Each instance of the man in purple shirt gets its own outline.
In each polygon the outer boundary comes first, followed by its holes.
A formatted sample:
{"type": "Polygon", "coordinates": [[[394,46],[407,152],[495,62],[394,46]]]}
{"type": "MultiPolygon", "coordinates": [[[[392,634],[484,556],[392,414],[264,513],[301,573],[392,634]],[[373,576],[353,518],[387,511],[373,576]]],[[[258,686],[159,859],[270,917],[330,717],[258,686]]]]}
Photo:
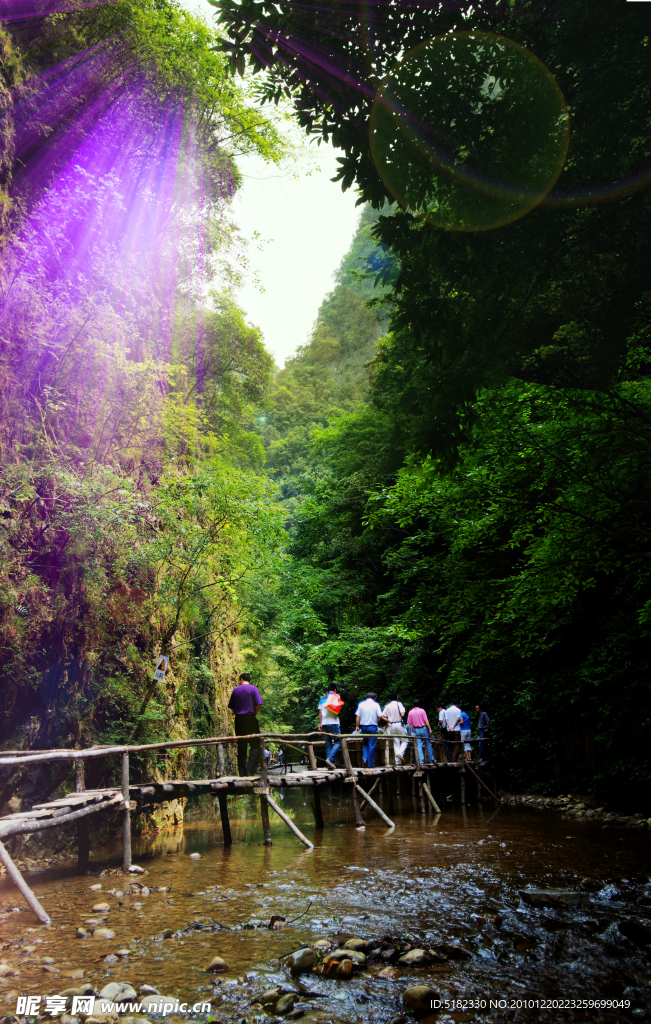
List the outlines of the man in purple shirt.
{"type": "MultiPolygon", "coordinates": [[[[250,683],[250,674],[242,673],[239,678],[239,684],[232,692],[228,707],[235,715],[235,735],[243,736],[260,733],[260,726],[257,718],[257,714],[263,702],[258,688],[250,683]]],[[[253,774],[259,763],[259,740],[244,740],[237,742],[238,754],[238,773],[240,777],[253,774]],[[250,744],[251,749],[247,764],[247,749],[250,744]]]]}

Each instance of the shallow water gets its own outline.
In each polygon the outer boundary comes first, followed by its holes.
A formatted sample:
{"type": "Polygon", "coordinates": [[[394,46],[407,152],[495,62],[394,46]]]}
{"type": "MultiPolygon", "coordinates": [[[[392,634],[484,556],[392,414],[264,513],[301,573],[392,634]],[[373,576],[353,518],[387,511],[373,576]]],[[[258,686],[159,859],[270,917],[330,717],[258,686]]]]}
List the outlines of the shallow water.
{"type": "MultiPolygon", "coordinates": [[[[134,861],[147,870],[138,882],[170,890],[142,896],[110,894],[129,882],[115,870],[120,864],[120,843],[91,855],[92,875],[79,876],[71,869],[30,876],[30,884],[52,918],[52,928],[37,927],[29,910],[14,914],[0,926],[5,962],[20,969],[20,978],[0,977],[0,1005],[13,1012],[16,988],[22,993],[52,993],[83,983],[70,977],[70,971],[83,969],[83,980],[99,988],[113,980],[152,984],[167,996],[190,1002],[209,1000],[217,1021],[270,1020],[260,1008],[251,1007],[256,995],[275,984],[294,985],[278,958],[316,939],[358,936],[374,939],[411,932],[425,949],[440,942],[462,942],[472,954],[468,960],[420,969],[395,968],[393,978],[377,976],[387,963],[379,959],[347,982],[301,974],[306,989],[326,997],[313,999],[303,1021],[339,1024],[362,1021],[387,1022],[401,1012],[401,992],[411,984],[431,984],[443,999],[506,1000],[506,1006],[444,1010],[429,1019],[441,1022],[485,1020],[651,1020],[651,946],[630,941],[618,929],[618,921],[631,918],[651,924],[651,894],[647,893],[650,838],[631,830],[604,831],[599,824],[568,822],[549,812],[506,807],[495,813],[492,802],[462,810],[446,805],[441,816],[420,815],[405,798],[393,814],[400,826],[392,832],[370,813],[365,832],[353,828],[346,791],[321,800],[327,827],[319,833],[314,827],[309,799],[294,790],[284,794],[283,806],[316,845],[313,851],[305,850],[282,822],[272,815],[273,847],[264,847],[256,797],[231,800],[233,847],[223,848],[219,819],[189,820],[181,833],[134,841],[134,861]],[[518,894],[528,887],[576,889],[583,876],[590,876],[603,886],[570,907],[531,907],[518,894]],[[548,998],[630,999],[630,1008],[520,1008],[517,1001],[548,998]],[[75,929],[90,917],[115,931],[114,939],[75,939],[75,929]],[[267,921],[276,913],[289,922],[281,931],[240,927],[252,921],[267,921]],[[229,964],[226,974],[212,976],[204,970],[215,955],[229,964]],[[107,964],[105,957],[125,948],[130,954],[107,964]],[[111,904],[109,913],[92,913],[99,900],[111,904]],[[53,957],[55,974],[44,971],[43,956],[53,957]],[[175,929],[173,939],[159,937],[165,928],[175,929]],[[485,920],[499,913],[501,923],[485,920]]],[[[5,880],[0,889],[2,910],[22,903],[5,880]]]]}

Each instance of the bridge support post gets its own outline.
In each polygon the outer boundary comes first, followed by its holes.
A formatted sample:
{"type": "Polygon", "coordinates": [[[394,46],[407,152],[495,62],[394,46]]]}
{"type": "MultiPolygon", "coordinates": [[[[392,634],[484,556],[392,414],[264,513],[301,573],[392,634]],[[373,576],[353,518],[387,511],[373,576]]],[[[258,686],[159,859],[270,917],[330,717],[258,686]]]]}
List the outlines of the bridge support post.
{"type": "Polygon", "coordinates": [[[260,772],[260,790],[263,791],[260,795],[260,805],[262,822],[264,837],[264,845],[268,846],[272,846],[272,840],[269,817],[269,805],[267,802],[269,791],[268,771],[265,753],[265,743],[264,736],[260,735],[259,742],[260,772]]]}
{"type": "Polygon", "coordinates": [[[229,818],[228,814],[227,795],[223,792],[218,792],[218,798],[221,822],[222,826],[224,847],[232,845],[232,838],[229,818]]]}
{"type": "Polygon", "coordinates": [[[313,810],[316,827],[320,829],[324,829],[324,822],[322,812],[319,787],[315,782],[313,793],[313,810]]]}
{"type": "Polygon", "coordinates": [[[25,881],[18,869],[14,864],[10,856],[3,843],[0,841],[0,861],[4,866],[9,876],[21,893],[41,924],[50,925],[50,918],[44,910],[38,900],[25,881]]]}
{"type": "MultiPolygon", "coordinates": [[[[88,824],[85,818],[77,821],[77,843],[78,849],[77,868],[80,873],[84,873],[87,871],[89,862],[89,849],[88,824]]],[[[85,766],[83,758],[75,760],[76,784],[76,792],[83,792],[85,789],[85,766]]]]}
{"type": "Polygon", "coordinates": [[[122,795],[124,800],[123,825],[123,872],[128,873],[131,867],[132,860],[131,843],[131,824],[129,804],[129,756],[128,752],[123,752],[122,757],[122,795]]]}

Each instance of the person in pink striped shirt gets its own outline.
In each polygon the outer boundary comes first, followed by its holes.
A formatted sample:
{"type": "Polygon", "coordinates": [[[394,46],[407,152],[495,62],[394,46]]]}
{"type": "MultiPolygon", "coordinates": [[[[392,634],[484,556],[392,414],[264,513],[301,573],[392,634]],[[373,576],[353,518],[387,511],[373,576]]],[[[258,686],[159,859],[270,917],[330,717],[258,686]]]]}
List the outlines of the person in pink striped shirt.
{"type": "Polygon", "coordinates": [[[418,751],[419,761],[424,764],[423,747],[424,738],[427,737],[425,741],[427,746],[428,761],[433,763],[434,759],[431,741],[432,731],[426,714],[420,701],[414,699],[414,706],[410,711],[407,718],[407,727],[411,734],[417,737],[418,751]]]}

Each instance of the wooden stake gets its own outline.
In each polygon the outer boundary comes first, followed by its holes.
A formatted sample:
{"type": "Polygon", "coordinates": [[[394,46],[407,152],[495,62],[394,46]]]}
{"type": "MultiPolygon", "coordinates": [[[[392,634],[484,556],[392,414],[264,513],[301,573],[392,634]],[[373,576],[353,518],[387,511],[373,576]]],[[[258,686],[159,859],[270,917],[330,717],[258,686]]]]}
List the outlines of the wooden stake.
{"type": "Polygon", "coordinates": [[[311,770],[317,770],[317,763],[315,755],[314,750],[313,744],[307,744],[308,757],[311,770]]]}
{"type": "Polygon", "coordinates": [[[261,797],[261,800],[265,800],[268,804],[275,812],[288,826],[306,847],[310,849],[314,848],[312,843],[303,835],[297,827],[268,794],[266,797],[261,797]]]}
{"type": "Polygon", "coordinates": [[[342,752],[347,773],[353,780],[352,793],[352,797],[353,809],[356,827],[360,827],[364,825],[358,794],[357,787],[355,783],[355,774],[353,770],[350,754],[348,748],[347,739],[342,737],[341,742],[342,752]]]}
{"type": "Polygon", "coordinates": [[[322,829],[324,828],[324,824],[320,799],[319,787],[315,784],[314,788],[313,801],[313,809],[316,827],[322,829]]]}
{"type": "Polygon", "coordinates": [[[465,770],[462,769],[459,774],[460,774],[460,799],[461,805],[465,807],[466,800],[465,785],[465,770]]]}
{"type": "Polygon", "coordinates": [[[132,863],[131,842],[131,825],[129,805],[129,754],[125,751],[122,755],[122,795],[125,802],[125,808],[123,814],[123,872],[128,873],[132,863]]]}
{"type": "Polygon", "coordinates": [[[491,791],[481,778],[474,770],[472,767],[470,769],[476,777],[478,781],[486,790],[489,794],[497,803],[501,805],[502,801],[491,791]]]}
{"type": "Polygon", "coordinates": [[[227,794],[220,790],[217,795],[218,797],[219,806],[223,835],[224,846],[232,846],[232,838],[229,818],[228,813],[227,794]]]}
{"type": "Polygon", "coordinates": [[[50,925],[50,919],[14,864],[9,854],[4,845],[0,841],[0,861],[4,866],[9,876],[20,891],[37,918],[43,924],[50,925]]]}
{"type": "Polygon", "coordinates": [[[440,815],[441,810],[434,797],[430,789],[428,781],[425,781],[423,785],[424,791],[426,796],[433,808],[436,813],[440,815]]]}
{"type": "MultiPolygon", "coordinates": [[[[85,818],[78,821],[77,826],[77,843],[78,849],[77,868],[80,873],[84,873],[87,871],[89,862],[89,849],[88,824],[85,818]]],[[[75,761],[76,781],[76,792],[85,792],[85,778],[84,761],[80,759],[75,761]]]]}
{"type": "MultiPolygon", "coordinates": [[[[364,794],[366,801],[386,823],[391,828],[395,828],[395,824],[385,813],[382,809],[372,798],[369,792],[364,794]]],[[[357,783],[355,782],[352,787],[357,791],[357,783]]]]}

